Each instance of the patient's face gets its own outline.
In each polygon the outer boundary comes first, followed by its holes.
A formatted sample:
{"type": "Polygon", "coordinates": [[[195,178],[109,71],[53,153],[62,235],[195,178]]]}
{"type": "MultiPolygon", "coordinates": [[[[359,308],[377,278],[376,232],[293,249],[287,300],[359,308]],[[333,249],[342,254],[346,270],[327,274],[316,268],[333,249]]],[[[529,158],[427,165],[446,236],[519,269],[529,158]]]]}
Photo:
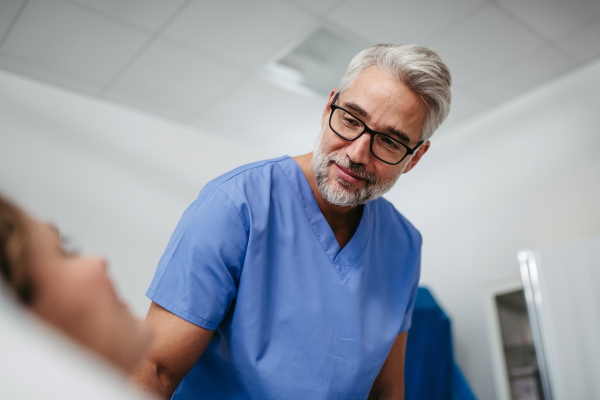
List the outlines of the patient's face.
{"type": "Polygon", "coordinates": [[[34,285],[35,295],[31,306],[32,310],[42,318],[110,362],[127,372],[131,372],[142,359],[150,345],[151,337],[150,327],[132,315],[127,306],[118,299],[111,282],[106,274],[106,262],[103,258],[83,256],[65,251],[61,245],[58,233],[52,226],[27,218],[31,239],[32,256],[31,261],[31,278],[34,285]]]}

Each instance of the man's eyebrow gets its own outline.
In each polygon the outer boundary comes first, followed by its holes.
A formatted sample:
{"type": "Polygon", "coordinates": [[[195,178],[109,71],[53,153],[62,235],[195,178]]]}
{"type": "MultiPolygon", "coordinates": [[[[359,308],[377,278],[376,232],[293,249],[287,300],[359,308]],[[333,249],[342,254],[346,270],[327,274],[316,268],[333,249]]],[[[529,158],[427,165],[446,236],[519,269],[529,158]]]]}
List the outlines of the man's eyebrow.
{"type": "MultiPolygon", "coordinates": [[[[395,136],[399,140],[408,144],[412,141],[407,134],[392,127],[388,127],[385,132],[380,133],[386,133],[395,136]]],[[[365,110],[355,103],[349,102],[344,103],[344,107],[359,114],[364,118],[368,118],[368,114],[365,110]]]]}
{"type": "Polygon", "coordinates": [[[358,105],[355,103],[350,102],[346,102],[343,107],[351,110],[361,115],[362,117],[367,118],[368,118],[368,113],[358,105]]]}
{"type": "Polygon", "coordinates": [[[387,131],[388,133],[397,137],[397,139],[404,142],[408,144],[411,142],[410,138],[406,133],[402,132],[388,126],[387,131]]]}

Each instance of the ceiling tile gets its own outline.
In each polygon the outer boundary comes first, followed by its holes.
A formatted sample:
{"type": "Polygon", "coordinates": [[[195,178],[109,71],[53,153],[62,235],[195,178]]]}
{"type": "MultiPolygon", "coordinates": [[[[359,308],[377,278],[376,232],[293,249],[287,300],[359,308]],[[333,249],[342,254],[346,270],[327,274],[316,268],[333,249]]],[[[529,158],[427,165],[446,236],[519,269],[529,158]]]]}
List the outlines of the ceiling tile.
{"type": "Polygon", "coordinates": [[[11,23],[17,14],[19,10],[24,2],[24,0],[2,0],[0,3],[0,41],[10,26],[11,23]]]}
{"type": "Polygon", "coordinates": [[[107,82],[125,64],[147,39],[147,35],[96,15],[73,5],[54,0],[35,0],[28,3],[3,44],[1,50],[16,57],[33,62],[38,65],[53,68],[75,76],[80,76],[94,81],[107,82]]]}
{"type": "Polygon", "coordinates": [[[163,40],[157,40],[143,52],[104,94],[105,98],[144,109],[181,120],[188,120],[195,116],[217,96],[229,89],[245,75],[243,72],[163,40]]]}
{"type": "Polygon", "coordinates": [[[124,20],[143,28],[155,31],[173,15],[186,0],[129,0],[125,1],[121,0],[70,0],[73,2],[77,2],[121,20],[124,20]]]}
{"type": "Polygon", "coordinates": [[[198,124],[242,141],[256,144],[274,155],[287,153],[295,155],[311,151],[315,140],[320,132],[321,117],[326,103],[326,99],[304,96],[290,92],[258,77],[252,77],[234,90],[205,112],[199,120],[198,124]]]}
{"type": "Polygon", "coordinates": [[[429,47],[438,53],[450,69],[454,80],[466,86],[478,84],[498,74],[513,63],[517,58],[533,50],[542,44],[542,40],[505,13],[494,6],[488,6],[455,28],[447,32],[441,37],[429,43],[429,47]]]}
{"type": "Polygon", "coordinates": [[[206,0],[192,2],[164,31],[165,35],[199,50],[247,67],[257,67],[278,51],[292,39],[305,30],[317,19],[298,7],[285,2],[273,0],[206,0]]]}
{"type": "Polygon", "coordinates": [[[29,62],[25,62],[6,55],[0,52],[0,68],[12,72],[31,78],[88,94],[95,94],[102,87],[103,83],[90,80],[86,78],[63,73],[62,71],[55,70],[51,68],[37,66],[29,62]]]}
{"type": "Polygon", "coordinates": [[[595,20],[588,22],[557,42],[557,46],[580,62],[586,62],[600,56],[600,17],[595,20]]]}
{"type": "Polygon", "coordinates": [[[450,113],[439,129],[439,132],[442,133],[462,123],[485,110],[491,107],[490,103],[472,94],[467,90],[453,84],[452,91],[452,100],[450,113]]]}
{"type": "Polygon", "coordinates": [[[393,43],[422,44],[440,32],[450,28],[475,9],[485,3],[485,0],[423,0],[419,1],[403,0],[350,0],[335,8],[328,14],[328,18],[344,27],[376,42],[393,43]]]}
{"type": "Polygon", "coordinates": [[[575,67],[576,63],[561,53],[548,45],[544,45],[539,48],[519,58],[509,67],[505,69],[499,74],[491,79],[473,89],[479,94],[487,98],[497,102],[502,102],[514,96],[527,91],[575,67]]]}
{"type": "Polygon", "coordinates": [[[288,1],[309,11],[318,15],[320,15],[331,9],[335,5],[341,1],[339,0],[288,0],[288,1]]]}
{"type": "Polygon", "coordinates": [[[521,0],[497,0],[498,4],[503,7],[516,17],[530,26],[535,30],[547,38],[552,39],[560,37],[578,27],[582,24],[600,14],[600,1],[596,0],[529,0],[525,1],[521,0]]]}

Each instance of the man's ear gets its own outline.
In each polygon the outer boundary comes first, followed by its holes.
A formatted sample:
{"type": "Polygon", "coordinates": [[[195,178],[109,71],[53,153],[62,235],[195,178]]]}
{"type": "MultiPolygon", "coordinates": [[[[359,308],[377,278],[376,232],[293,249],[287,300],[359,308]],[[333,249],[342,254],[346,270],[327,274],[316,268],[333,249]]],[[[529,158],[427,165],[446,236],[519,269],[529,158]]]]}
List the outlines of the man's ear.
{"type": "Polygon", "coordinates": [[[408,172],[419,162],[421,158],[428,150],[430,146],[430,141],[428,140],[427,142],[420,146],[416,153],[414,154],[406,166],[403,173],[407,173],[408,172]]]}
{"type": "Polygon", "coordinates": [[[321,127],[322,129],[325,125],[327,121],[327,119],[331,110],[331,104],[335,95],[337,92],[337,87],[331,91],[331,92],[325,108],[322,117],[322,122],[321,127]]]}

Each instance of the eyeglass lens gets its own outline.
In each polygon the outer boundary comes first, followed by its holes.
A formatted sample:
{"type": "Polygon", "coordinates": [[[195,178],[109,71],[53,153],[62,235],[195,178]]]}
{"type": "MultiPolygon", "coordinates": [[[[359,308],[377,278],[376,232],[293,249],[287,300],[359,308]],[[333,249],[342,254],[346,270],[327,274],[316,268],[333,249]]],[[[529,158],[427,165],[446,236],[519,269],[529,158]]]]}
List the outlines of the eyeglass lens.
{"type": "MultiPolygon", "coordinates": [[[[354,140],[366,130],[364,124],[350,114],[340,109],[335,108],[331,116],[331,128],[339,135],[348,140],[354,140]]],[[[391,163],[397,163],[406,155],[407,149],[398,142],[380,134],[376,134],[373,139],[372,151],[374,155],[386,162],[391,163]]]]}

